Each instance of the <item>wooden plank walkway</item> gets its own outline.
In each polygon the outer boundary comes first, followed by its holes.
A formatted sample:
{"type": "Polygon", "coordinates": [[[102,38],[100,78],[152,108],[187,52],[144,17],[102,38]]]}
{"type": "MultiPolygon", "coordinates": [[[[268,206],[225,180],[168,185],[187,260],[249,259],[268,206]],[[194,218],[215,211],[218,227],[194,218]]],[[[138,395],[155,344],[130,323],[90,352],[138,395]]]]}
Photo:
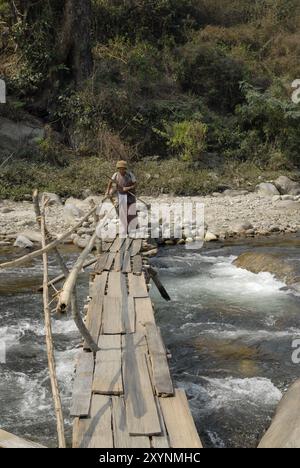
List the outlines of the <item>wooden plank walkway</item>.
{"type": "Polygon", "coordinates": [[[202,445],[195,426],[184,390],[174,390],[165,349],[160,332],[155,323],[154,313],[142,265],[142,240],[122,240],[117,238],[109,244],[104,244],[105,252],[100,255],[94,270],[94,280],[90,289],[90,299],[86,319],[87,327],[100,348],[95,357],[85,345],[80,352],[75,374],[71,414],[74,418],[73,431],[73,448],[201,448],[202,445]]]}

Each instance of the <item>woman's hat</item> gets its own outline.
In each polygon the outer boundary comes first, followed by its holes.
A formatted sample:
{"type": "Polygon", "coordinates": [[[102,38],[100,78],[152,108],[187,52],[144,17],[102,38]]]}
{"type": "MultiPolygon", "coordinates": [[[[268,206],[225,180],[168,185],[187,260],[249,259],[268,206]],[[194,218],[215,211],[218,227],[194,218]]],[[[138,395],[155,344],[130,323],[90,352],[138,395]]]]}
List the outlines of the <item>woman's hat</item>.
{"type": "Polygon", "coordinates": [[[116,167],[118,169],[123,168],[127,169],[127,162],[123,160],[121,160],[117,162],[116,167]]]}

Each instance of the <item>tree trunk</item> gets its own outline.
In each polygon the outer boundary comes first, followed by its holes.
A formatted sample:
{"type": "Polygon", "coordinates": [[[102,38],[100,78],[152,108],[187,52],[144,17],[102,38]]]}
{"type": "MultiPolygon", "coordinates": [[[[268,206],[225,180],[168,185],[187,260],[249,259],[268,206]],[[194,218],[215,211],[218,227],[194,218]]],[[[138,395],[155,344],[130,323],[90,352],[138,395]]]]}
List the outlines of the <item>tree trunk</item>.
{"type": "Polygon", "coordinates": [[[93,64],[91,46],[92,14],[92,9],[91,0],[65,0],[64,14],[60,39],[59,50],[60,59],[70,67],[77,87],[87,78],[92,74],[93,64]]]}

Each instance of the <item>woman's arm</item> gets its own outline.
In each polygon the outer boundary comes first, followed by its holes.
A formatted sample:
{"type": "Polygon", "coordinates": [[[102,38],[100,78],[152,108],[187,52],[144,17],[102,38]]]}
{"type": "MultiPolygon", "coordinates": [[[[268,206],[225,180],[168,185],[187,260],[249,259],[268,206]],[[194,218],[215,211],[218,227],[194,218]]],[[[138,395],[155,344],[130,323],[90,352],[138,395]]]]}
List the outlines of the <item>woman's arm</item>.
{"type": "Polygon", "coordinates": [[[109,195],[112,187],[112,181],[109,181],[107,189],[105,194],[106,196],[109,195]]]}

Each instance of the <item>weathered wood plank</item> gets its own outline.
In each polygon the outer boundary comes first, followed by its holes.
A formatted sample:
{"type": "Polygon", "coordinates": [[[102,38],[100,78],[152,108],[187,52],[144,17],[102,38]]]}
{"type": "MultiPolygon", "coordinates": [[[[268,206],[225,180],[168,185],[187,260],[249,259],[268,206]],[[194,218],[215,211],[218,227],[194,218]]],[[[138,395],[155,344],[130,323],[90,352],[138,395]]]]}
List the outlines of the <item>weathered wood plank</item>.
{"type": "Polygon", "coordinates": [[[125,404],[123,398],[117,397],[112,397],[113,428],[114,440],[114,448],[150,448],[150,442],[149,437],[145,436],[130,436],[127,426],[125,404]]]}
{"type": "Polygon", "coordinates": [[[140,276],[135,275],[131,273],[128,273],[129,294],[130,295],[134,297],[140,298],[143,297],[148,297],[148,292],[144,274],[140,276]]]}
{"type": "Polygon", "coordinates": [[[142,239],[134,239],[131,246],[131,256],[133,257],[138,254],[141,250],[142,246],[142,239]]]}
{"type": "Polygon", "coordinates": [[[125,242],[125,238],[123,238],[117,237],[113,243],[110,249],[110,251],[115,253],[120,251],[123,244],[125,242]]]}
{"type": "Polygon", "coordinates": [[[161,435],[153,436],[151,438],[151,447],[157,449],[169,448],[170,446],[168,437],[160,406],[159,401],[157,396],[155,399],[156,401],[158,412],[160,422],[162,429],[162,433],[161,435]]]}
{"type": "Polygon", "coordinates": [[[174,397],[164,398],[159,398],[159,402],[161,407],[163,416],[170,441],[171,448],[202,448],[202,444],[193,420],[184,390],[177,389],[174,397]]]}
{"type": "Polygon", "coordinates": [[[171,377],[167,358],[165,353],[165,349],[160,336],[154,323],[149,322],[145,324],[146,332],[146,337],[151,361],[153,376],[153,380],[157,396],[170,396],[174,395],[174,389],[171,377]]]}
{"type": "Polygon", "coordinates": [[[102,253],[104,254],[101,254],[95,265],[94,272],[97,274],[101,274],[104,270],[105,266],[107,262],[108,256],[110,254],[106,253],[102,253]]]}
{"type": "Polygon", "coordinates": [[[159,420],[146,361],[143,344],[140,349],[135,340],[142,344],[141,337],[135,335],[139,334],[125,335],[125,346],[123,349],[123,376],[125,397],[126,413],[129,433],[132,435],[152,435],[161,434],[161,428],[159,420]]]}
{"type": "MultiPolygon", "coordinates": [[[[90,333],[95,343],[97,343],[100,332],[102,320],[103,306],[103,301],[107,280],[108,272],[104,272],[100,275],[96,276],[91,289],[92,298],[88,306],[88,310],[86,318],[86,326],[90,333]]],[[[84,349],[89,349],[87,344],[85,341],[84,345],[84,349]]]]}
{"type": "Polygon", "coordinates": [[[121,365],[121,335],[100,335],[98,345],[100,349],[96,355],[96,361],[93,384],[92,388],[94,393],[110,395],[121,395],[123,392],[123,387],[121,365]]]}
{"type": "Polygon", "coordinates": [[[105,252],[109,251],[112,245],[112,242],[106,241],[102,241],[102,243],[101,247],[103,252],[105,252]]]}
{"type": "Polygon", "coordinates": [[[116,253],[115,261],[114,266],[114,271],[119,272],[122,270],[122,266],[123,262],[124,254],[121,250],[120,252],[116,253]]]}
{"type": "Polygon", "coordinates": [[[106,263],[104,268],[105,269],[103,270],[110,271],[111,268],[113,264],[115,257],[116,254],[114,253],[109,252],[106,263]]]}
{"type": "Polygon", "coordinates": [[[73,431],[73,448],[113,448],[112,420],[111,405],[111,401],[109,397],[102,395],[93,395],[91,407],[91,413],[89,418],[85,419],[77,418],[74,420],[73,431]]]}
{"type": "Polygon", "coordinates": [[[124,244],[125,251],[129,251],[132,244],[133,240],[132,238],[127,237],[124,244]]]}
{"type": "Polygon", "coordinates": [[[0,429],[0,448],[5,449],[27,448],[46,448],[46,447],[37,443],[32,442],[19,437],[0,429]]]}
{"type": "Polygon", "coordinates": [[[90,408],[91,397],[92,393],[92,388],[94,365],[94,358],[93,353],[87,353],[82,351],[80,352],[78,362],[76,368],[76,373],[73,386],[73,392],[72,403],[70,412],[71,416],[88,416],[90,408]]]}
{"type": "Polygon", "coordinates": [[[140,324],[144,325],[149,322],[156,324],[155,323],[154,312],[152,305],[151,300],[148,296],[147,298],[136,298],[134,299],[135,303],[136,319],[137,323],[142,323],[140,324]]]}
{"type": "Polygon", "coordinates": [[[142,260],[142,256],[141,255],[137,255],[133,257],[133,274],[136,275],[141,275],[142,273],[143,264],[142,260]]]}
{"type": "Polygon", "coordinates": [[[132,269],[131,268],[131,258],[130,251],[126,251],[124,255],[122,268],[122,272],[125,273],[131,273],[132,269]]]}
{"type": "Polygon", "coordinates": [[[124,324],[123,319],[123,312],[122,301],[120,297],[106,296],[104,297],[103,310],[102,334],[120,334],[125,332],[124,324]]]}
{"type": "Polygon", "coordinates": [[[127,294],[127,290],[124,276],[121,272],[117,272],[111,271],[109,274],[108,280],[108,284],[107,295],[110,296],[123,298],[122,297],[127,294]]]}
{"type": "Polygon", "coordinates": [[[125,330],[125,333],[135,333],[136,329],[136,321],[135,304],[134,299],[132,296],[128,296],[124,298],[123,299],[123,322],[125,330]]]}

